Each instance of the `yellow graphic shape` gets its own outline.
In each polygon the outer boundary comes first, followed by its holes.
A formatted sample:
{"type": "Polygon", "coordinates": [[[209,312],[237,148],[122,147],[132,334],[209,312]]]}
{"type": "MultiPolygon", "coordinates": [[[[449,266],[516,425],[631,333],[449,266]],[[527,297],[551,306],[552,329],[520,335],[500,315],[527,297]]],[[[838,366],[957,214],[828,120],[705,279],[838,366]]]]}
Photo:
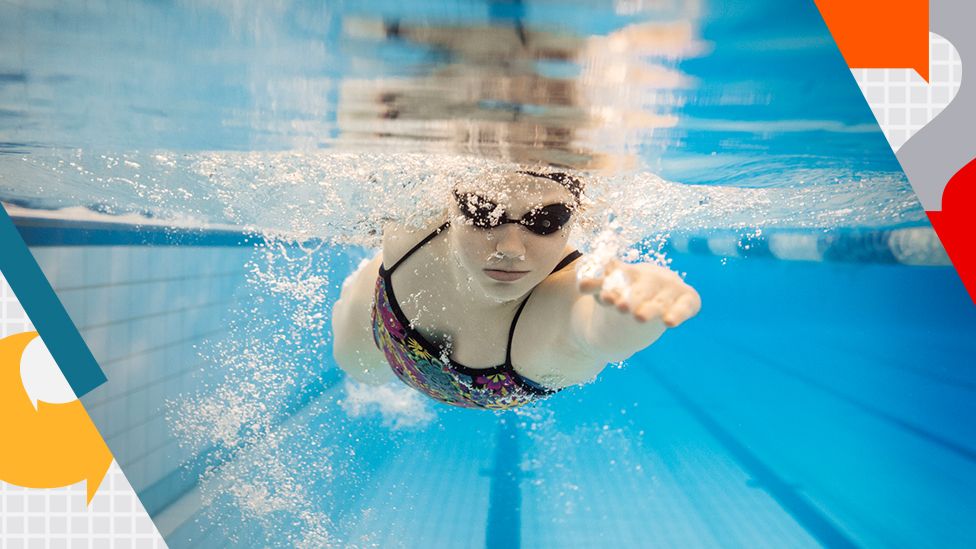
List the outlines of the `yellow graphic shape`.
{"type": "Polygon", "coordinates": [[[0,449],[0,480],[26,488],[55,488],[68,486],[86,480],[87,502],[89,505],[114,458],[79,400],[58,404],[37,401],[35,408],[21,378],[21,360],[27,345],[39,335],[35,332],[26,332],[0,339],[0,449]]]}

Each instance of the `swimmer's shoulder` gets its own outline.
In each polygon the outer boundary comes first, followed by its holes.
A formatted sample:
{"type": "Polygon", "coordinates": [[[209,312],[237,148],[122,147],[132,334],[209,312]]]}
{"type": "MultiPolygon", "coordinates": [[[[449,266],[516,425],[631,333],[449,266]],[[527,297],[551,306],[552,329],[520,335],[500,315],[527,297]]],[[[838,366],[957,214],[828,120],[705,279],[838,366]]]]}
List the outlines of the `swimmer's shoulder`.
{"type": "Polygon", "coordinates": [[[392,222],[386,224],[383,229],[382,246],[382,264],[387,268],[393,265],[408,253],[412,248],[446,222],[447,216],[433,218],[423,225],[418,227],[392,222]]]}
{"type": "Polygon", "coordinates": [[[546,385],[555,388],[565,387],[590,381],[602,370],[605,364],[592,355],[589,350],[576,336],[572,325],[573,309],[579,296],[576,277],[576,267],[580,262],[579,257],[574,262],[548,277],[537,286],[519,321],[516,339],[513,343],[517,348],[513,354],[514,361],[519,364],[520,372],[531,379],[546,380],[546,385]]]}
{"type": "Polygon", "coordinates": [[[557,272],[551,274],[534,289],[532,295],[523,312],[520,322],[521,328],[523,320],[533,333],[537,341],[547,341],[554,344],[564,340],[566,327],[562,320],[570,318],[573,307],[579,294],[576,279],[576,267],[580,262],[580,258],[577,259],[557,272]]]}
{"type": "MultiPolygon", "coordinates": [[[[572,307],[576,296],[578,295],[576,269],[582,260],[581,256],[559,270],[551,274],[539,284],[533,292],[532,300],[538,309],[543,309],[545,313],[550,314],[555,313],[559,314],[568,312],[572,307]]],[[[567,248],[563,254],[564,258],[573,252],[574,248],[567,248]]]]}
{"type": "Polygon", "coordinates": [[[576,283],[576,266],[581,259],[577,259],[561,270],[550,275],[537,286],[522,313],[513,343],[513,361],[520,366],[518,371],[530,379],[545,380],[545,386],[555,389],[588,382],[597,376],[606,364],[593,356],[576,336],[571,323],[574,306],[579,295],[576,283]]]}

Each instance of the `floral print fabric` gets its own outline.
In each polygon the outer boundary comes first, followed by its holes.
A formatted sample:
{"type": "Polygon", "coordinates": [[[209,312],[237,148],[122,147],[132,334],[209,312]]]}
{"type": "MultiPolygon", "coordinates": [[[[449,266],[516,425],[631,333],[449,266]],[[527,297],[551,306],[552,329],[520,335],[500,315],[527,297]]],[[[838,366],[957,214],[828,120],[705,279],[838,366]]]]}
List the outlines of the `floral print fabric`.
{"type": "Polygon", "coordinates": [[[397,304],[393,303],[387,290],[388,277],[382,275],[377,278],[372,315],[374,341],[379,349],[383,351],[394,373],[406,384],[436,400],[451,405],[468,408],[507,409],[524,405],[549,395],[553,392],[543,388],[522,377],[508,365],[476,370],[460,366],[452,367],[449,360],[441,360],[443,351],[429,342],[407,324],[397,304]]]}

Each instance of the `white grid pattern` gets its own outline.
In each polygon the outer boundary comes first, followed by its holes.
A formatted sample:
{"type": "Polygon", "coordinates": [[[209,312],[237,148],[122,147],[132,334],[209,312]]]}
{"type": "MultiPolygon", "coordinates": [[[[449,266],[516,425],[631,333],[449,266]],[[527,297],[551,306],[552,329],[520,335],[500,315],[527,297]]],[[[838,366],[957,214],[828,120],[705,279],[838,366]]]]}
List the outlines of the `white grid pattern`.
{"type": "MultiPolygon", "coordinates": [[[[52,489],[26,489],[0,481],[0,546],[4,549],[83,549],[112,548],[157,549],[164,548],[165,544],[119,466],[113,462],[90,506],[86,506],[86,484],[82,482],[68,487],[52,489]]],[[[0,338],[35,329],[4,277],[0,273],[0,338]]]]}
{"type": "Polygon", "coordinates": [[[928,84],[912,69],[851,69],[858,83],[893,150],[897,151],[910,137],[941,112],[955,95],[959,88],[962,75],[961,61],[958,52],[947,40],[936,34],[930,32],[930,80],[928,84]]]}

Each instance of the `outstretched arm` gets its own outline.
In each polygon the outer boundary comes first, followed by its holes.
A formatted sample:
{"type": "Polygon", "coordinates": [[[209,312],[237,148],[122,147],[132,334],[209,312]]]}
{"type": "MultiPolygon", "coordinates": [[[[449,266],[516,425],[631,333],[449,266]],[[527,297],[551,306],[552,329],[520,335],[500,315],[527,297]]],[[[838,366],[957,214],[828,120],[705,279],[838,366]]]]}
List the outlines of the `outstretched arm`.
{"type": "Polygon", "coordinates": [[[577,296],[573,305],[571,321],[574,333],[581,343],[598,362],[620,362],[656,341],[666,329],[675,327],[698,313],[702,304],[698,293],[675,273],[663,267],[649,264],[626,264],[613,259],[599,272],[587,273],[587,265],[580,265],[577,280],[577,296]]]}

